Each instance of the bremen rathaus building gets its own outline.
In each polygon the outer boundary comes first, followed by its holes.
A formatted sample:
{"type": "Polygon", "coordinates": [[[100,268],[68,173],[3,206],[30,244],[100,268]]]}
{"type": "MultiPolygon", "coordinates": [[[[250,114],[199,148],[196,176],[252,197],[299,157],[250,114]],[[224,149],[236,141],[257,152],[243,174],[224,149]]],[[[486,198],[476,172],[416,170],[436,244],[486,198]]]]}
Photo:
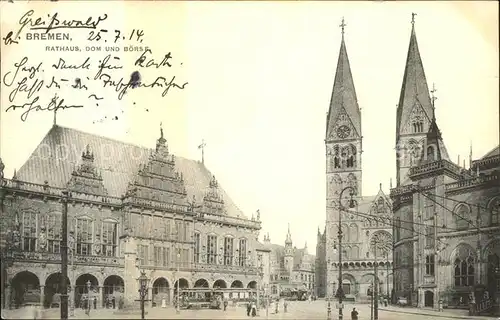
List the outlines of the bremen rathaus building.
{"type": "Polygon", "coordinates": [[[67,202],[69,259],[68,274],[71,300],[77,307],[87,291],[90,283],[91,296],[97,298],[97,307],[109,305],[109,301],[117,299],[129,303],[138,299],[138,278],[143,270],[149,279],[148,298],[154,307],[164,299],[172,304],[178,286],[182,288],[204,287],[215,288],[256,288],[262,274],[257,267],[262,247],[257,240],[261,224],[259,215],[248,220],[231,200],[202,162],[177,157],[170,152],[162,130],[153,150],[59,126],[55,123],[23,166],[8,180],[3,174],[4,164],[0,161],[0,182],[2,277],[2,307],[14,307],[27,303],[39,303],[48,308],[57,302],[61,292],[61,246],[63,205],[67,202]]]}

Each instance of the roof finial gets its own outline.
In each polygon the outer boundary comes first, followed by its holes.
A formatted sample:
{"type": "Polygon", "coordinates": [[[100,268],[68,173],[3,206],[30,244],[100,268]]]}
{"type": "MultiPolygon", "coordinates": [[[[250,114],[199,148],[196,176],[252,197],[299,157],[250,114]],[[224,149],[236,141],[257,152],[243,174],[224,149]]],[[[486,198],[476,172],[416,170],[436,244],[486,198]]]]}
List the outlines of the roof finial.
{"type": "Polygon", "coordinates": [[[163,130],[162,126],[162,122],[160,122],[160,137],[163,138],[164,138],[163,130]]]}
{"type": "Polygon", "coordinates": [[[435,100],[439,99],[435,96],[435,92],[437,92],[437,89],[435,87],[435,83],[433,83],[433,86],[431,92],[432,96],[431,100],[432,98],[432,107],[435,108],[435,100]]]}
{"type": "Polygon", "coordinates": [[[341,28],[342,37],[344,36],[345,28],[346,24],[345,23],[344,17],[342,17],[342,21],[340,25],[339,25],[341,28]]]}
{"type": "Polygon", "coordinates": [[[54,109],[53,122],[53,126],[56,126],[57,124],[57,108],[54,109]]]}
{"type": "Polygon", "coordinates": [[[469,162],[469,168],[473,167],[472,166],[472,140],[470,143],[470,147],[469,162]]]}
{"type": "Polygon", "coordinates": [[[392,189],[393,188],[392,183],[392,178],[390,178],[390,189],[392,189]]]}
{"type": "Polygon", "coordinates": [[[412,21],[411,19],[412,27],[415,23],[415,17],[417,14],[416,13],[412,13],[412,21]]]}
{"type": "Polygon", "coordinates": [[[379,183],[379,187],[381,191],[382,189],[382,183],[379,183]]]}
{"type": "Polygon", "coordinates": [[[460,156],[458,153],[457,165],[460,166],[460,156]]]}
{"type": "Polygon", "coordinates": [[[200,149],[201,149],[202,155],[202,164],[204,164],[204,149],[206,145],[205,141],[203,140],[205,139],[202,139],[202,143],[197,147],[200,149]]]}

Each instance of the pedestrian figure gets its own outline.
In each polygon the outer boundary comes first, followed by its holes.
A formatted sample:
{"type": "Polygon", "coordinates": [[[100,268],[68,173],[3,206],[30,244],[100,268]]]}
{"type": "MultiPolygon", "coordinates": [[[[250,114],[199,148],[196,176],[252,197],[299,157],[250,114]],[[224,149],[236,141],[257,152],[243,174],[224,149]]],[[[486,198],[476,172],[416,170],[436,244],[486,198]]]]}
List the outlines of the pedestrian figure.
{"type": "Polygon", "coordinates": [[[228,305],[228,301],[227,298],[225,298],[223,304],[223,310],[226,311],[228,305]]]}
{"type": "Polygon", "coordinates": [[[358,320],[358,310],[357,312],[355,308],[354,307],[351,313],[351,320],[358,320]]]}
{"type": "Polygon", "coordinates": [[[252,302],[251,309],[251,313],[252,317],[255,317],[256,315],[256,306],[255,302],[252,302]]]}
{"type": "Polygon", "coordinates": [[[287,313],[287,307],[288,305],[286,300],[284,300],[284,313],[287,313]]]}
{"type": "Polygon", "coordinates": [[[250,316],[251,310],[251,304],[250,300],[247,304],[247,316],[250,316]]]}
{"type": "Polygon", "coordinates": [[[94,296],[93,302],[94,308],[95,309],[96,309],[97,303],[97,297],[94,296]]]}
{"type": "Polygon", "coordinates": [[[278,314],[279,312],[279,301],[277,298],[275,306],[275,313],[278,314]]]}

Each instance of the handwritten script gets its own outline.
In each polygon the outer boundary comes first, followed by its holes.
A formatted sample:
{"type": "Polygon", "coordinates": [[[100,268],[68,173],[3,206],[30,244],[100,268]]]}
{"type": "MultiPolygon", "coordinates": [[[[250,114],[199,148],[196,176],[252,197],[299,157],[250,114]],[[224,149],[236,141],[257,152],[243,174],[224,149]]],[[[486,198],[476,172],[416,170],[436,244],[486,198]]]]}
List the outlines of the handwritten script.
{"type": "Polygon", "coordinates": [[[80,19],[63,18],[57,13],[45,17],[37,16],[34,10],[29,10],[19,20],[17,29],[7,30],[2,43],[11,51],[23,40],[48,40],[48,44],[43,44],[45,55],[21,55],[3,64],[1,79],[4,94],[8,94],[8,105],[5,112],[20,112],[20,119],[25,122],[33,111],[48,111],[55,112],[59,110],[97,106],[99,101],[113,99],[115,103],[122,101],[131,90],[148,90],[145,94],[165,97],[174,90],[183,90],[189,85],[187,81],[180,80],[173,70],[183,65],[172,52],[153,52],[152,48],[142,45],[146,34],[144,30],[134,28],[130,30],[105,29],[104,23],[108,21],[108,14],[80,19]],[[72,43],[74,38],[78,39],[78,46],[72,43]],[[58,40],[58,45],[52,44],[58,40]]]}

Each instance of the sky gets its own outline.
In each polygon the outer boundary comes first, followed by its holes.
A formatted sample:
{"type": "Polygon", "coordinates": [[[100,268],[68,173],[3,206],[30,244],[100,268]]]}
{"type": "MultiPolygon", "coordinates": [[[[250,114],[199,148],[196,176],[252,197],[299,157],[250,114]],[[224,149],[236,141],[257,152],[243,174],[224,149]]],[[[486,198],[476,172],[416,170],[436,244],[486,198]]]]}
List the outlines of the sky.
{"type": "MultiPolygon", "coordinates": [[[[273,243],[284,244],[289,223],[295,247],[303,247],[306,241],[310,252],[314,254],[318,227],[323,230],[326,212],[325,145],[325,125],[340,45],[341,34],[339,26],[343,17],[346,23],[345,39],[362,117],[363,151],[363,195],[375,195],[381,182],[384,193],[388,193],[390,178],[395,182],[395,119],[411,28],[411,12],[417,13],[415,25],[419,47],[429,87],[434,83],[437,89],[436,117],[451,159],[468,157],[470,144],[473,148],[473,158],[479,158],[499,144],[498,41],[498,2],[196,2],[100,2],[59,3],[37,2],[1,3],[2,39],[9,31],[19,29],[18,19],[29,9],[34,9],[34,17],[58,12],[60,18],[82,19],[107,13],[108,17],[100,26],[128,35],[134,30],[143,30],[144,35],[137,46],[149,46],[158,61],[170,51],[172,67],[140,69],[144,81],[160,76],[174,76],[177,83],[189,82],[183,90],[171,90],[163,98],[160,89],[133,89],[119,101],[116,94],[89,79],[86,83],[102,100],[89,99],[87,95],[64,87],[57,92],[68,103],[83,104],[84,108],[59,110],[56,121],[60,125],[152,148],[159,136],[161,123],[171,152],[179,156],[201,160],[200,143],[206,141],[205,163],[233,200],[250,217],[259,208],[263,225],[261,236],[268,232],[273,243]]],[[[20,119],[21,111],[6,111],[11,104],[8,95],[14,89],[2,82],[0,124],[0,155],[5,165],[5,175],[10,179],[15,168],[19,168],[53,125],[52,112],[31,112],[25,122],[20,119]]],[[[24,55],[34,64],[42,60],[47,68],[41,75],[46,82],[54,76],[80,74],[81,79],[94,75],[96,71],[59,71],[49,67],[61,57],[75,64],[90,56],[94,67],[108,52],[90,53],[83,51],[90,44],[87,30],[71,30],[71,43],[56,41],[20,41],[17,45],[2,46],[2,79],[24,55]],[[82,51],[61,53],[45,50],[47,45],[81,45],[82,51]]],[[[113,76],[127,78],[135,69],[134,63],[141,52],[124,52],[122,45],[120,52],[111,52],[122,60],[124,68],[113,72],[113,76]]],[[[53,92],[40,90],[40,99],[48,103],[53,92]]],[[[21,91],[14,102],[24,104],[29,100],[21,91]]]]}

